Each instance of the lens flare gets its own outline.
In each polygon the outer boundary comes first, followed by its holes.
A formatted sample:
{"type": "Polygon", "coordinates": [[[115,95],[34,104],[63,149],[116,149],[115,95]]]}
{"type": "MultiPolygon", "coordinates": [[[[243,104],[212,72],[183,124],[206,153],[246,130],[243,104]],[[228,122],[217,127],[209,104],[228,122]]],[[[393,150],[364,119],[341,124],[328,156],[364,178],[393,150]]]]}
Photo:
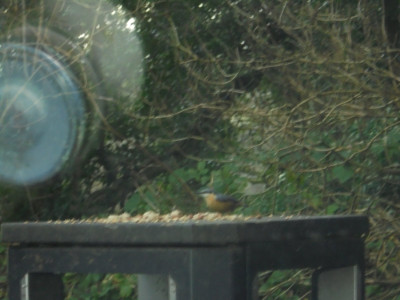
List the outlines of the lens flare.
{"type": "Polygon", "coordinates": [[[15,19],[8,18],[7,33],[0,33],[0,180],[15,185],[31,185],[47,181],[77,162],[94,142],[101,120],[105,120],[105,102],[134,101],[140,91],[143,75],[143,59],[141,43],[137,35],[135,19],[127,14],[121,6],[112,4],[106,0],[69,1],[65,0],[42,0],[38,6],[32,1],[32,7],[25,7],[15,19]]]}

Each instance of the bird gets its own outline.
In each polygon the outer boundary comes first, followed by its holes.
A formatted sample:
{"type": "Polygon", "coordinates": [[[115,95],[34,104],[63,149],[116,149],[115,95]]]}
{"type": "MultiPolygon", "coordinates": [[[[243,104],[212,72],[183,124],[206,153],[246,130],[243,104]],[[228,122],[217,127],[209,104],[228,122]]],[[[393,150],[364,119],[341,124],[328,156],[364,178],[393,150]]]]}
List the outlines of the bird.
{"type": "Polygon", "coordinates": [[[213,211],[222,213],[232,211],[240,205],[240,203],[238,200],[231,196],[217,193],[215,193],[213,189],[206,188],[198,191],[197,194],[202,197],[205,201],[208,208],[213,211]]]}

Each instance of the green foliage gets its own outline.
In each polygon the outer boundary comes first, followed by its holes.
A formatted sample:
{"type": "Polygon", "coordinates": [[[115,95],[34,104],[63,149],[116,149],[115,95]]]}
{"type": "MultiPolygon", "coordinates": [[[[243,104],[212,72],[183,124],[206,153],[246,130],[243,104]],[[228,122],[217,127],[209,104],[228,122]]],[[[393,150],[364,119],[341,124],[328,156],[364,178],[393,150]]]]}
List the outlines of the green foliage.
{"type": "Polygon", "coordinates": [[[271,299],[294,300],[307,299],[306,296],[310,294],[310,289],[311,285],[310,278],[311,272],[308,270],[277,270],[275,271],[270,271],[260,274],[259,275],[259,279],[262,283],[259,287],[259,293],[260,299],[271,299]]]}
{"type": "MultiPolygon", "coordinates": [[[[6,298],[7,290],[7,262],[6,258],[7,252],[7,248],[4,244],[0,244],[0,296],[1,300],[6,298]]],[[[1,239],[1,233],[0,235],[0,241],[1,239]]]]}
{"type": "Polygon", "coordinates": [[[125,211],[133,214],[142,213],[148,210],[154,210],[164,212],[164,213],[176,208],[188,212],[195,212],[199,210],[201,205],[200,199],[196,196],[196,192],[200,187],[209,186],[222,193],[230,194],[238,197],[248,181],[243,178],[236,176],[238,170],[236,164],[226,164],[222,165],[213,163],[208,163],[204,161],[200,161],[192,168],[179,168],[168,174],[163,174],[159,176],[151,183],[138,188],[135,193],[128,198],[124,207],[125,211]]]}
{"type": "Polygon", "coordinates": [[[137,281],[136,276],[124,274],[109,274],[105,275],[101,274],[96,274],[82,275],[70,273],[64,275],[64,283],[68,288],[66,300],[99,300],[135,299],[132,297],[137,297],[136,291],[137,281]]]}

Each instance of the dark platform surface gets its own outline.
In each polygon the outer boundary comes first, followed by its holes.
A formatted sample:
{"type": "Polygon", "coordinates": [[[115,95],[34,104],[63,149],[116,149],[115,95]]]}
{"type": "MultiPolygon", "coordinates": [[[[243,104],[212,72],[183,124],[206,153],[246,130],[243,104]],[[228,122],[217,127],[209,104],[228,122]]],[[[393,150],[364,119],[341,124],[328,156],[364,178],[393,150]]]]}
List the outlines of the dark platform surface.
{"type": "Polygon", "coordinates": [[[308,217],[304,216],[288,217],[275,217],[254,219],[243,221],[201,221],[158,223],[97,223],[93,222],[69,223],[34,222],[30,223],[5,223],[1,225],[2,235],[2,242],[14,244],[29,245],[91,245],[95,246],[106,245],[128,246],[132,245],[155,246],[160,245],[167,246],[218,246],[222,245],[264,242],[273,241],[326,240],[361,238],[368,233],[368,218],[364,216],[351,215],[347,216],[328,216],[308,217]]]}

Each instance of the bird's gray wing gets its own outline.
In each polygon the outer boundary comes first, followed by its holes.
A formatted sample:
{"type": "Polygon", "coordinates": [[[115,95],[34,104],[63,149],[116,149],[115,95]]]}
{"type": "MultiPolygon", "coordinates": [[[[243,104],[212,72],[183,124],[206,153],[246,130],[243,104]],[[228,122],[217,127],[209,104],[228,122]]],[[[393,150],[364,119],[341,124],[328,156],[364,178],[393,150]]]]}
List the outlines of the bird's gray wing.
{"type": "Polygon", "coordinates": [[[234,197],[222,194],[217,194],[217,197],[218,201],[225,202],[229,202],[238,203],[240,202],[236,199],[234,197]]]}

